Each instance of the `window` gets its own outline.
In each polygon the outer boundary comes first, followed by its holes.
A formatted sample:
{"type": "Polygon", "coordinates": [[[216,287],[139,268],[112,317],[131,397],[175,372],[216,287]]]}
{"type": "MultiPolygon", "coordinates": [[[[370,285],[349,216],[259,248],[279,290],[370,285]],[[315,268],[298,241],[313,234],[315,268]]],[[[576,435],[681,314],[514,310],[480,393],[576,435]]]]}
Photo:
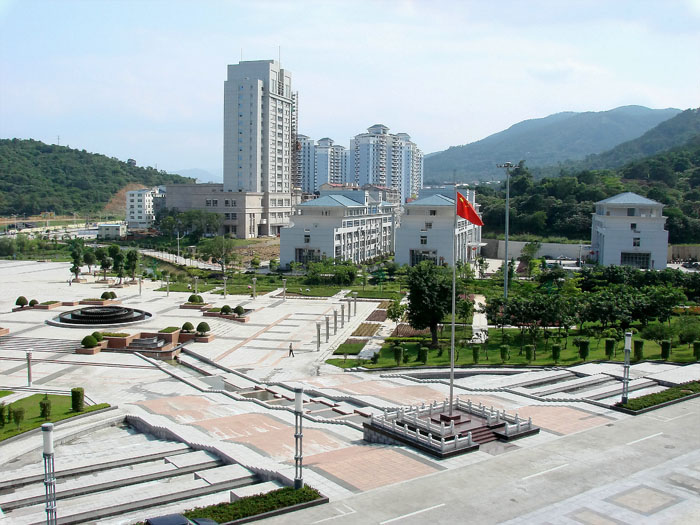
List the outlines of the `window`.
{"type": "Polygon", "coordinates": [[[627,208],[627,216],[635,216],[635,208],[627,208]]]}
{"type": "Polygon", "coordinates": [[[426,221],[424,230],[428,230],[432,229],[432,222],[427,222],[426,221]]]}
{"type": "Polygon", "coordinates": [[[636,230],[637,228],[637,223],[631,223],[630,226],[631,230],[636,230]]]}
{"type": "Polygon", "coordinates": [[[217,201],[216,199],[212,201],[212,206],[214,207],[218,207],[218,199],[217,201]]]}
{"type": "Polygon", "coordinates": [[[427,245],[427,236],[421,236],[420,239],[420,244],[423,245],[427,245]]]}
{"type": "Polygon", "coordinates": [[[310,243],[310,235],[304,235],[304,243],[310,243]]]}
{"type": "Polygon", "coordinates": [[[435,216],[436,214],[436,210],[431,210],[433,209],[429,210],[429,215],[431,216],[435,216]]]}
{"type": "Polygon", "coordinates": [[[635,237],[634,239],[633,237],[633,246],[635,247],[639,247],[641,245],[639,237],[635,237]]]}

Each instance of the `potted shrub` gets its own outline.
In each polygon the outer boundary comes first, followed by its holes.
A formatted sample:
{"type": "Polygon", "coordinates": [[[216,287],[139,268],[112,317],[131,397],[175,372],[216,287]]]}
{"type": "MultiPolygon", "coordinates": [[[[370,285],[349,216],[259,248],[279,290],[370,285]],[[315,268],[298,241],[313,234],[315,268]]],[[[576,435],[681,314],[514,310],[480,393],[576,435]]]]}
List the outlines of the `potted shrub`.
{"type": "Polygon", "coordinates": [[[209,325],[205,322],[200,322],[197,326],[196,330],[198,335],[202,335],[201,336],[205,335],[211,330],[209,325]]]}
{"type": "Polygon", "coordinates": [[[191,322],[185,322],[182,326],[182,331],[186,333],[190,333],[193,332],[194,328],[194,327],[191,322]]]}
{"type": "Polygon", "coordinates": [[[29,301],[29,305],[30,307],[34,307],[39,304],[38,301],[39,300],[33,299],[29,301]]]}
{"type": "Polygon", "coordinates": [[[228,305],[223,305],[220,312],[223,315],[231,315],[232,311],[233,311],[231,307],[228,305]]]}
{"type": "Polygon", "coordinates": [[[111,299],[111,292],[107,291],[106,291],[101,294],[101,299],[103,300],[107,300],[111,299]]]}
{"type": "Polygon", "coordinates": [[[19,296],[16,300],[15,304],[21,308],[24,308],[28,303],[27,299],[23,296],[19,296]]]}
{"type": "Polygon", "coordinates": [[[239,306],[236,306],[234,310],[233,310],[235,314],[239,317],[243,316],[245,314],[245,310],[241,305],[237,305],[239,306]]]}
{"type": "Polygon", "coordinates": [[[77,349],[76,348],[76,353],[84,355],[93,355],[100,352],[101,347],[96,339],[93,335],[87,335],[82,339],[81,343],[82,347],[77,349]]]}

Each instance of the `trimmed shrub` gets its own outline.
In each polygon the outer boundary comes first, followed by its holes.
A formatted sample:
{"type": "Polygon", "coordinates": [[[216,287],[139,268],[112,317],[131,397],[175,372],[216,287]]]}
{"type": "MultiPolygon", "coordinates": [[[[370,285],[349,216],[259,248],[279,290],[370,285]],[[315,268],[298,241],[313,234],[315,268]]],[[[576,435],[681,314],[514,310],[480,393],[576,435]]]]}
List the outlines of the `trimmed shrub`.
{"type": "Polygon", "coordinates": [[[38,300],[34,299],[33,299],[29,301],[29,306],[32,307],[36,306],[38,303],[39,305],[38,300]]]}
{"type": "Polygon", "coordinates": [[[634,360],[637,362],[641,361],[644,359],[644,355],[643,351],[644,341],[642,340],[634,340],[633,343],[634,360]]]}
{"type": "Polygon", "coordinates": [[[404,350],[402,360],[403,364],[408,364],[410,359],[410,356],[408,352],[404,350]]]}
{"type": "Polygon", "coordinates": [[[424,363],[422,364],[427,364],[428,358],[428,354],[429,350],[428,347],[420,347],[418,352],[418,356],[417,361],[424,363]]]}
{"type": "Polygon", "coordinates": [[[185,322],[182,326],[182,331],[185,332],[192,332],[194,329],[194,327],[192,323],[190,322],[185,322]]]}
{"type": "Polygon", "coordinates": [[[15,305],[22,307],[27,306],[28,302],[25,296],[19,296],[16,300],[15,305]]]}
{"type": "Polygon", "coordinates": [[[101,299],[103,300],[107,300],[111,299],[111,295],[109,291],[106,291],[101,294],[101,299]]]}
{"type": "Polygon", "coordinates": [[[605,353],[608,359],[612,359],[613,355],[614,355],[615,347],[616,342],[615,339],[610,339],[610,338],[605,340],[605,353]]]}
{"type": "Polygon", "coordinates": [[[73,412],[82,412],[84,409],[84,389],[81,387],[78,387],[71,389],[71,404],[73,412]]]}
{"type": "Polygon", "coordinates": [[[25,413],[25,409],[22,407],[17,407],[12,409],[12,418],[16,425],[16,426],[18,430],[21,424],[24,419],[25,413]]]}
{"type": "Polygon", "coordinates": [[[373,364],[377,364],[380,358],[380,353],[378,352],[374,354],[373,354],[370,360],[373,364]]]}
{"type": "Polygon", "coordinates": [[[101,332],[97,331],[96,331],[91,334],[92,336],[96,341],[97,342],[101,342],[103,339],[103,335],[101,332]]]}
{"type": "Polygon", "coordinates": [[[505,344],[504,344],[500,346],[500,356],[503,363],[505,363],[508,357],[509,351],[509,346],[505,344]]]}
{"type": "Polygon", "coordinates": [[[473,359],[474,364],[478,364],[479,360],[479,347],[475,345],[474,346],[472,349],[472,353],[473,359]]]}
{"type": "Polygon", "coordinates": [[[200,322],[197,326],[196,331],[201,334],[205,334],[209,332],[211,330],[209,325],[205,322],[200,322]]]}
{"type": "Polygon", "coordinates": [[[525,351],[526,361],[531,362],[533,357],[534,351],[534,346],[532,345],[525,345],[524,349],[525,351]]]}
{"type": "Polygon", "coordinates": [[[581,340],[579,343],[579,355],[581,359],[585,361],[587,358],[589,354],[589,349],[590,341],[588,340],[581,340]]]}
{"type": "Polygon", "coordinates": [[[694,356],[696,360],[700,360],[700,342],[697,341],[693,343],[693,356],[694,356]]]}
{"type": "Polygon", "coordinates": [[[5,420],[6,414],[5,416],[6,410],[6,406],[4,402],[0,402],[0,428],[3,428],[5,425],[5,420]]]}
{"type": "Polygon", "coordinates": [[[117,297],[116,293],[114,291],[110,291],[109,294],[109,298],[112,299],[116,299],[117,297]]]}
{"type": "Polygon", "coordinates": [[[230,315],[232,312],[232,308],[228,305],[223,305],[225,306],[221,307],[221,314],[228,315],[230,315]]]}
{"type": "Polygon", "coordinates": [[[239,306],[236,306],[234,310],[233,310],[235,314],[239,316],[239,317],[245,314],[245,309],[241,305],[237,305],[239,306]]]}
{"type": "Polygon", "coordinates": [[[393,352],[394,358],[395,361],[397,366],[401,366],[400,365],[403,359],[403,347],[399,345],[395,345],[393,348],[393,352]]]}
{"type": "Polygon", "coordinates": [[[561,355],[561,345],[559,344],[555,344],[553,345],[552,346],[552,358],[555,363],[558,363],[559,360],[561,355]]]}
{"type": "Polygon", "coordinates": [[[81,344],[82,344],[84,348],[91,348],[96,346],[97,342],[95,338],[91,335],[87,335],[82,339],[81,344]]]}
{"type": "Polygon", "coordinates": [[[661,357],[663,360],[667,360],[670,356],[671,350],[671,341],[669,340],[663,340],[661,343],[661,357]]]}
{"type": "Polygon", "coordinates": [[[48,394],[45,394],[43,399],[39,402],[40,410],[40,415],[43,419],[48,421],[50,419],[51,411],[51,402],[49,398],[48,399],[48,394]]]}

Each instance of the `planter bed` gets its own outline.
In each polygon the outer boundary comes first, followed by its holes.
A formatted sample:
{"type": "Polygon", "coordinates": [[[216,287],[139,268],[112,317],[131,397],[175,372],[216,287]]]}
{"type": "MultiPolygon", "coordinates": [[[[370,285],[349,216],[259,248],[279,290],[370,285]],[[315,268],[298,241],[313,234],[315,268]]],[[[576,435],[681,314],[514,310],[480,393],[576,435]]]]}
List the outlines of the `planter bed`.
{"type": "Polygon", "coordinates": [[[106,348],[125,348],[130,345],[132,341],[140,336],[140,334],[135,334],[124,336],[109,336],[103,335],[103,339],[108,343],[106,348]]]}
{"type": "Polygon", "coordinates": [[[207,343],[215,339],[215,334],[199,335],[193,332],[189,333],[181,332],[179,338],[179,343],[185,343],[191,341],[198,342],[207,343]]]}
{"type": "Polygon", "coordinates": [[[680,384],[664,391],[646,395],[628,401],[627,406],[618,403],[612,406],[613,409],[627,414],[636,415],[691,399],[700,397],[700,382],[695,381],[687,383],[680,384]],[[635,409],[634,407],[640,407],[635,409]]]}
{"type": "Polygon", "coordinates": [[[116,304],[121,304],[121,301],[117,300],[110,299],[106,300],[100,299],[86,299],[80,301],[79,304],[81,305],[104,306],[116,304]]]}
{"type": "Polygon", "coordinates": [[[40,303],[33,308],[45,310],[50,310],[64,305],[59,301],[48,301],[50,302],[40,303]]]}
{"type": "Polygon", "coordinates": [[[206,310],[211,308],[212,306],[211,304],[205,303],[185,303],[179,306],[180,310],[181,309],[206,310]]]}
{"type": "Polygon", "coordinates": [[[142,332],[138,338],[150,338],[155,337],[159,339],[163,339],[166,343],[172,343],[177,344],[179,340],[179,336],[181,331],[182,330],[178,329],[172,332],[142,332]]]}
{"type": "Polygon", "coordinates": [[[0,328],[0,336],[3,336],[9,334],[10,330],[9,328],[0,328]]]}
{"type": "Polygon", "coordinates": [[[219,312],[205,311],[203,315],[206,317],[217,317],[235,321],[237,322],[246,323],[250,320],[247,313],[249,310],[243,316],[239,316],[235,314],[222,314],[219,312]]]}
{"type": "Polygon", "coordinates": [[[62,304],[62,306],[75,306],[79,305],[79,302],[77,301],[64,301],[60,304],[62,304]]]}

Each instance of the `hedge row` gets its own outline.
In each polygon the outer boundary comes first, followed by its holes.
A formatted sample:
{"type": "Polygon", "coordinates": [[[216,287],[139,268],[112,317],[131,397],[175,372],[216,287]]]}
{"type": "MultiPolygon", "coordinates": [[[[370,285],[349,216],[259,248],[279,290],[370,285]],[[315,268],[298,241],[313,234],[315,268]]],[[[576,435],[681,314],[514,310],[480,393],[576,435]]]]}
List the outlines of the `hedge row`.
{"type": "Polygon", "coordinates": [[[682,384],[657,393],[654,393],[628,400],[628,403],[624,404],[620,402],[615,405],[631,410],[639,410],[654,406],[700,392],[700,382],[696,381],[682,384]]]}

